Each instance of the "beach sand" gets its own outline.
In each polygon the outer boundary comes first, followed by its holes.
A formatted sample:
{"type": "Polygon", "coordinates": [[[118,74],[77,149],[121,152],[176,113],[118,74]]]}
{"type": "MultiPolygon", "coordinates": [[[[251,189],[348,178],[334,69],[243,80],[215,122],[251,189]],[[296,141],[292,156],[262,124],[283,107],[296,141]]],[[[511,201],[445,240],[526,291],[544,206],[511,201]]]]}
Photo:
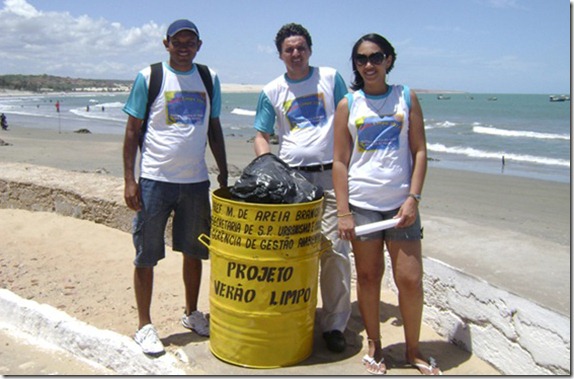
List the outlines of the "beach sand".
{"type": "MultiPolygon", "coordinates": [[[[489,175],[435,168],[431,161],[420,207],[425,231],[422,253],[482,278],[497,286],[565,314],[569,314],[570,294],[569,288],[570,268],[569,252],[570,238],[570,184],[539,181],[502,175],[489,175]]],[[[132,283],[133,247],[128,233],[91,222],[48,213],[17,210],[0,210],[0,287],[8,289],[22,297],[49,304],[97,327],[109,329],[129,336],[133,335],[137,322],[132,283]]],[[[11,130],[0,132],[0,139],[9,145],[0,146],[0,170],[4,163],[17,162],[25,170],[27,165],[52,167],[68,171],[95,173],[105,176],[122,178],[122,135],[80,134],[11,126],[11,130]]],[[[205,342],[194,334],[186,333],[179,325],[183,302],[179,255],[168,252],[168,257],[157,266],[152,315],[158,324],[161,336],[171,336],[164,342],[174,347],[205,342]]],[[[252,146],[246,138],[226,138],[227,153],[231,174],[235,176],[254,158],[252,146]]],[[[430,352],[440,357],[441,366],[448,374],[485,373],[496,374],[495,370],[473,356],[461,366],[461,362],[449,362],[441,343],[442,351],[430,352]]],[[[382,326],[387,343],[403,342],[402,329],[393,325],[395,318],[389,316],[382,326]]],[[[384,292],[383,301],[396,311],[395,294],[384,292]]],[[[204,285],[199,307],[206,310],[209,306],[207,289],[204,285]]],[[[424,329],[421,341],[439,339],[436,335],[424,329]]],[[[357,354],[362,351],[359,341],[352,349],[357,354]]],[[[212,155],[208,152],[208,166],[214,167],[212,155]]],[[[357,355],[357,374],[363,374],[357,355]]],[[[359,323],[358,313],[354,312],[354,322],[359,323]]],[[[408,370],[403,374],[416,373],[408,370]]]]}

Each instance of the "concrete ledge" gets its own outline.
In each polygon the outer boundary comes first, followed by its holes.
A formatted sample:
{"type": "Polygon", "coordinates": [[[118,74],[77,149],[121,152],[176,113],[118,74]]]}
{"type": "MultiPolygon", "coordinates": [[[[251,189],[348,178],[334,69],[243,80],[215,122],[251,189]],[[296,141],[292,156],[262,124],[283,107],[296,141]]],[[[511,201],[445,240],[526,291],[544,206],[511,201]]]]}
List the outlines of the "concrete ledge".
{"type": "Polygon", "coordinates": [[[424,284],[425,292],[424,322],[450,341],[488,362],[504,374],[511,375],[570,375],[570,319],[525,299],[495,287],[480,279],[469,275],[434,259],[424,258],[425,270],[424,284]]]}
{"type": "Polygon", "coordinates": [[[92,173],[72,172],[45,167],[14,163],[2,163],[0,178],[0,207],[38,211],[53,212],[63,215],[95,222],[124,231],[130,232],[134,213],[125,204],[123,198],[123,182],[121,178],[92,173]]]}
{"type": "Polygon", "coordinates": [[[129,337],[107,330],[98,329],[72,317],[61,311],[51,306],[24,299],[5,289],[0,289],[0,321],[22,332],[65,350],[76,356],[105,367],[120,375],[186,375],[180,363],[174,356],[168,353],[158,358],[149,358],[141,353],[141,348],[129,337]]]}
{"type": "MultiPolygon", "coordinates": [[[[495,287],[486,282],[431,258],[424,258],[425,272],[424,282],[425,294],[424,322],[450,341],[489,363],[506,375],[570,374],[570,319],[527,300],[495,287]]],[[[130,232],[133,213],[123,203],[123,179],[92,173],[80,173],[23,164],[0,163],[0,207],[53,212],[99,223],[124,231],[130,232]]],[[[103,346],[102,350],[117,351],[114,346],[133,353],[134,345],[137,353],[126,360],[133,363],[134,368],[124,362],[115,364],[119,370],[148,370],[136,345],[128,337],[106,345],[101,342],[86,342],[87,336],[79,341],[72,340],[76,334],[90,328],[69,327],[64,328],[69,337],[62,337],[61,343],[75,347],[77,353],[89,356],[105,354],[105,352],[89,352],[88,346],[103,346]]],[[[62,324],[42,321],[44,333],[50,334],[47,330],[62,328],[62,324]]],[[[389,268],[385,275],[384,284],[396,292],[389,268]]],[[[32,335],[37,329],[23,320],[15,327],[27,329],[32,335]]],[[[33,307],[11,299],[16,306],[33,307]]],[[[33,310],[41,319],[45,319],[43,313],[33,310]]],[[[101,331],[90,331],[88,335],[106,333],[101,331]]],[[[11,316],[19,320],[18,312],[13,312],[11,316]]],[[[0,312],[5,312],[3,304],[0,312]]],[[[166,370],[172,369],[169,363],[166,370]]],[[[391,267],[388,261],[386,267],[391,267]]]]}

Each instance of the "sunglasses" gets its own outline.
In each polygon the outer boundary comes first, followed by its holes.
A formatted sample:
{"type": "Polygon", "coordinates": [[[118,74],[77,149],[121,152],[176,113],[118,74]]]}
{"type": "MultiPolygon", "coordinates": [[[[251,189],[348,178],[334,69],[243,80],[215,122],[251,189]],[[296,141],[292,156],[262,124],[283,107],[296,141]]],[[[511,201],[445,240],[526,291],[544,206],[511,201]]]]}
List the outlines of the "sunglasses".
{"type": "Polygon", "coordinates": [[[373,65],[380,65],[386,57],[386,55],[380,52],[377,52],[372,54],[368,56],[362,54],[358,54],[354,57],[355,63],[359,66],[363,66],[367,64],[367,62],[369,62],[373,65]]]}

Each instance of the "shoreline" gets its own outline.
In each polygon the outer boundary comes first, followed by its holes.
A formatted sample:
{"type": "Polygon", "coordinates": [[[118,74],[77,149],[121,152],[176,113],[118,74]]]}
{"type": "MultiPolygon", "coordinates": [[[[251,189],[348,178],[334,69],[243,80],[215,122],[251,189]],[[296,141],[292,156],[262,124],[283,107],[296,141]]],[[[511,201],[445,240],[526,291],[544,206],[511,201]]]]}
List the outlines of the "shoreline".
{"type": "MultiPolygon", "coordinates": [[[[566,106],[559,106],[560,123],[552,123],[552,133],[546,135],[544,130],[534,127],[529,118],[513,118],[513,126],[506,128],[500,125],[490,131],[475,130],[474,125],[482,119],[470,111],[468,117],[456,113],[445,115],[444,119],[436,114],[436,107],[446,103],[437,102],[432,95],[421,93],[421,101],[426,101],[431,111],[425,120],[427,132],[429,166],[490,174],[500,174],[567,183],[571,182],[569,136],[564,118],[566,106]],[[540,130],[533,134],[527,130],[540,130]],[[511,135],[505,136],[511,130],[511,135]],[[462,121],[456,117],[463,117],[462,121]]],[[[34,127],[73,132],[79,129],[86,129],[95,134],[103,133],[124,134],[126,115],[120,109],[127,95],[110,95],[93,93],[69,94],[63,100],[66,104],[62,113],[56,113],[50,103],[60,96],[54,94],[10,99],[0,97],[0,107],[5,110],[10,126],[34,127]],[[104,105],[106,112],[87,112],[87,103],[104,105]]],[[[224,89],[222,111],[220,118],[225,137],[244,137],[248,139],[254,135],[253,124],[258,89],[262,86],[247,84],[223,84],[224,89]]],[[[527,101],[543,106],[546,113],[555,107],[548,108],[545,97],[538,96],[527,101]]],[[[466,95],[458,95],[451,106],[446,106],[453,113],[453,106],[466,95]]],[[[506,104],[515,97],[507,97],[498,102],[506,104]]],[[[471,107],[484,106],[477,103],[471,107]]]]}
{"type": "MultiPolygon", "coordinates": [[[[86,140],[96,142],[123,143],[124,127],[119,127],[117,122],[113,121],[86,119],[87,120],[61,119],[60,128],[57,124],[52,128],[39,128],[35,125],[42,120],[34,116],[14,114],[10,119],[8,131],[0,130],[0,147],[3,143],[10,143],[11,139],[21,140],[29,148],[35,147],[31,140],[56,140],[60,139],[73,142],[86,140]],[[89,128],[95,122],[99,123],[95,131],[89,128]],[[86,129],[89,133],[82,133],[80,129],[86,129]]],[[[501,178],[515,178],[554,183],[570,186],[570,178],[557,173],[549,174],[543,164],[534,171],[527,171],[519,166],[511,166],[501,167],[499,162],[486,160],[482,163],[480,168],[468,168],[468,163],[461,163],[454,160],[450,161],[434,157],[432,152],[429,152],[427,172],[431,170],[444,170],[448,172],[459,172],[463,174],[501,178]]],[[[238,142],[246,142],[246,149],[253,153],[251,143],[253,136],[244,130],[228,130],[223,130],[227,148],[240,155],[245,154],[234,145],[238,142]]],[[[211,153],[208,148],[207,158],[209,161],[211,153]]],[[[240,160],[246,165],[251,161],[240,160]]],[[[11,161],[10,156],[5,156],[6,160],[11,161]]],[[[13,161],[21,161],[22,157],[20,157],[13,161]]],[[[229,160],[230,165],[237,162],[229,160]]],[[[272,145],[272,149],[276,149],[276,145],[272,145]]],[[[32,151],[32,161],[35,155],[32,151]]],[[[0,153],[0,158],[4,157],[0,153]]]]}
{"type": "MultiPolygon", "coordinates": [[[[571,185],[571,171],[565,167],[549,166],[542,164],[525,164],[521,162],[508,162],[502,166],[500,160],[487,158],[479,159],[446,155],[439,152],[429,151],[428,156],[429,169],[442,169],[506,177],[519,177],[571,185]]],[[[7,137],[13,134],[17,134],[23,129],[29,130],[33,134],[41,135],[46,131],[48,135],[55,133],[59,135],[74,134],[81,129],[86,129],[94,136],[101,136],[105,135],[118,136],[123,139],[125,123],[117,120],[109,120],[97,118],[79,118],[63,115],[62,117],[50,116],[45,117],[27,114],[12,113],[8,112],[9,131],[0,131],[0,141],[3,135],[7,137]],[[37,126],[40,122],[43,126],[41,128],[37,126]]],[[[236,129],[226,124],[225,117],[222,121],[223,132],[226,140],[250,140],[254,136],[252,129],[236,129]]],[[[96,138],[106,138],[104,137],[92,137],[96,138]]]]}

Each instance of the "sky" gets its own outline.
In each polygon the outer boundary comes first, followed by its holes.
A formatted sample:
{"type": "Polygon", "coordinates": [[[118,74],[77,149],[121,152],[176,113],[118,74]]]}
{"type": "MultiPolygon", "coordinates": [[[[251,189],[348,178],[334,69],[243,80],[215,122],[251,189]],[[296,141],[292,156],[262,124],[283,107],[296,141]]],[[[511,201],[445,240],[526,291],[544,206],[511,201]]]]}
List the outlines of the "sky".
{"type": "Polygon", "coordinates": [[[465,91],[475,93],[532,93],[549,94],[570,93],[571,77],[571,0],[338,0],[169,0],[2,0],[0,10],[0,74],[52,75],[76,78],[133,80],[139,70],[152,63],[168,59],[162,40],[170,23],[178,18],[187,18],[197,24],[203,44],[195,61],[209,65],[217,72],[222,83],[263,84],[284,73],[285,68],[274,46],[274,37],[281,26],[292,21],[301,24],[310,32],[313,42],[310,65],[335,67],[349,85],[352,78],[350,55],[352,46],[362,35],[374,32],[388,38],[397,53],[396,65],[388,77],[388,83],[405,84],[416,89],[465,91]]]}

